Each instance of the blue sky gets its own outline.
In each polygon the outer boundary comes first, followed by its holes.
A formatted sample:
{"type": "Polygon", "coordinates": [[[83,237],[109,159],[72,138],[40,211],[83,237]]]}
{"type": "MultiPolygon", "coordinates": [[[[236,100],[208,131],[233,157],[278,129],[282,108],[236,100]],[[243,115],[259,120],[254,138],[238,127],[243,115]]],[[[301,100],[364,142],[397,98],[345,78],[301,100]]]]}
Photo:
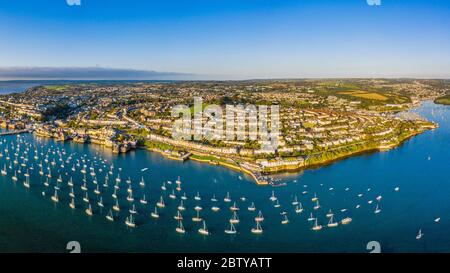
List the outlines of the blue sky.
{"type": "Polygon", "coordinates": [[[65,0],[1,0],[0,5],[0,67],[92,67],[121,68],[198,74],[208,78],[229,79],[246,78],[360,77],[428,77],[450,78],[450,0],[382,0],[381,6],[369,6],[365,0],[225,0],[167,0],[163,1],[141,0],[81,0],[81,6],[68,6],[65,0]]]}

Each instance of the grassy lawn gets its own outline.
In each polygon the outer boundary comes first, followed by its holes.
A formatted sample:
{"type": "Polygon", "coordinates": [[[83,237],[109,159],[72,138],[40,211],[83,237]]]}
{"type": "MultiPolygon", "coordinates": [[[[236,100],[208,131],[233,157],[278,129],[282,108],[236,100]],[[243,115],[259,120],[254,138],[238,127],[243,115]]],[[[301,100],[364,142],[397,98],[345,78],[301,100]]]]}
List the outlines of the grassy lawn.
{"type": "Polygon", "coordinates": [[[446,105],[450,105],[450,95],[447,95],[436,99],[435,102],[435,103],[440,104],[446,105]]]}

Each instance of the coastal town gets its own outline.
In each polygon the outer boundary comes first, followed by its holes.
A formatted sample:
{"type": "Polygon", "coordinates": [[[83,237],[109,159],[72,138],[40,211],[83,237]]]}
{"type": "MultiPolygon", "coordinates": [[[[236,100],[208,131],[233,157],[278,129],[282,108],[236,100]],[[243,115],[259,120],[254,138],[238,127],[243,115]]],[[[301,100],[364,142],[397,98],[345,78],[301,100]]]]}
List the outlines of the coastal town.
{"type": "MultiPolygon", "coordinates": [[[[438,126],[408,111],[426,100],[433,100],[448,95],[450,85],[447,81],[433,80],[383,80],[362,79],[358,80],[294,80],[199,82],[139,82],[117,83],[100,82],[72,83],[33,87],[22,93],[13,93],[0,96],[0,112],[1,126],[9,131],[30,131],[37,137],[53,138],[57,141],[72,141],[78,143],[92,143],[107,147],[114,153],[125,153],[135,149],[146,149],[160,153],[166,157],[176,160],[193,160],[223,166],[249,174],[260,184],[272,183],[266,175],[286,171],[294,171],[331,162],[365,152],[392,149],[411,137],[438,126]],[[227,105],[279,105],[280,131],[277,149],[262,149],[262,141],[233,139],[209,140],[176,139],[172,137],[172,130],[175,119],[170,113],[176,105],[193,105],[195,97],[201,97],[204,105],[218,105],[223,108],[227,105]]],[[[208,123],[207,117],[202,116],[202,123],[208,123]]]]}

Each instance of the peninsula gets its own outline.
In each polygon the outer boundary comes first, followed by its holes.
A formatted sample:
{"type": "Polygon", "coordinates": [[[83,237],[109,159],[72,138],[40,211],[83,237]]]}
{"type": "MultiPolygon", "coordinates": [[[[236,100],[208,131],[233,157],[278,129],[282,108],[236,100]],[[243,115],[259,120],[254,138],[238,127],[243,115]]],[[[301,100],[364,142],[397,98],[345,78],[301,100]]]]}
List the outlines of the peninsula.
{"type": "MultiPolygon", "coordinates": [[[[36,136],[53,138],[57,141],[69,141],[100,144],[110,148],[115,153],[125,153],[133,149],[146,149],[158,152],[171,159],[183,161],[188,159],[223,166],[249,174],[260,184],[270,183],[266,176],[277,172],[294,171],[331,162],[365,152],[392,149],[411,137],[439,126],[407,111],[427,100],[434,100],[448,94],[449,82],[441,80],[348,79],[304,80],[292,80],[151,82],[116,83],[88,82],[77,84],[53,85],[33,87],[22,93],[14,93],[0,96],[0,118],[2,127],[16,130],[25,129],[31,130],[36,136]],[[172,130],[175,118],[171,116],[172,109],[179,104],[192,106],[195,97],[202,97],[204,105],[214,104],[224,108],[228,105],[279,105],[280,133],[278,140],[279,146],[275,149],[262,149],[262,142],[253,140],[177,140],[172,137],[172,130]]],[[[207,118],[202,118],[203,123],[208,122],[207,118]]]]}

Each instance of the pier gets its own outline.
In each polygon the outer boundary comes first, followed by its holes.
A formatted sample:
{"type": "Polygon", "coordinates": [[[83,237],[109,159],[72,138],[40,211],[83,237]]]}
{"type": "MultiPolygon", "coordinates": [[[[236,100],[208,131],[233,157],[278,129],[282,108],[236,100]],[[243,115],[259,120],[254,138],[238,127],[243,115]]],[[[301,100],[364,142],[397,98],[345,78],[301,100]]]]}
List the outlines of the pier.
{"type": "Polygon", "coordinates": [[[0,136],[17,135],[16,134],[30,133],[31,131],[27,129],[23,129],[25,130],[18,130],[3,132],[0,133],[0,136]]]}

